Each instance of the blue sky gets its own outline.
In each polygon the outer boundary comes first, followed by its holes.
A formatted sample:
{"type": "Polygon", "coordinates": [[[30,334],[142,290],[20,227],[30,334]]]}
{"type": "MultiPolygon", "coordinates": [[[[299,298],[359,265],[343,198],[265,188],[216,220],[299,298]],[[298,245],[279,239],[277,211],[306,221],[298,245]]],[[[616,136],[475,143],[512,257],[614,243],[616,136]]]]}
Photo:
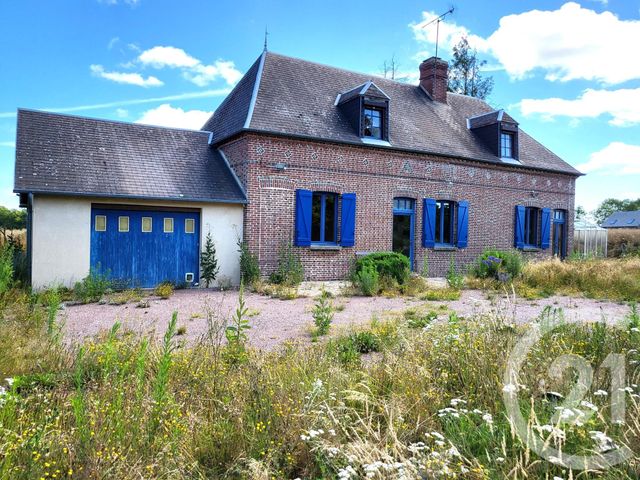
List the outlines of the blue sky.
{"type": "MultiPolygon", "coordinates": [[[[262,51],[265,24],[269,31],[269,50],[357,71],[379,74],[383,61],[395,54],[402,77],[415,82],[420,61],[434,53],[434,27],[423,28],[423,24],[452,5],[445,1],[330,1],[316,2],[237,0],[232,2],[222,1],[115,0],[23,1],[0,4],[0,204],[15,208],[17,201],[12,191],[15,135],[15,112],[18,107],[59,111],[93,117],[194,128],[203,122],[262,51]]],[[[589,174],[577,182],[577,204],[593,210],[604,197],[640,198],[640,62],[635,51],[640,43],[640,0],[524,1],[493,1],[488,9],[485,2],[461,0],[445,23],[441,24],[439,53],[446,59],[462,34],[466,36],[488,63],[486,74],[494,76],[496,86],[488,101],[497,108],[504,108],[519,121],[521,127],[567,161],[589,174]]]]}

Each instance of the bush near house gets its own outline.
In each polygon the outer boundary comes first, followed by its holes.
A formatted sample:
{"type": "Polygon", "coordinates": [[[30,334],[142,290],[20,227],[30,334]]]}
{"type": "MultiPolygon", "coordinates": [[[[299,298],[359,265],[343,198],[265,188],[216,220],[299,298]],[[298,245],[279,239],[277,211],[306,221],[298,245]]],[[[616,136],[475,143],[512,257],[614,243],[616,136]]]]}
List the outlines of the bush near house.
{"type": "Polygon", "coordinates": [[[357,258],[354,264],[353,271],[353,275],[359,275],[362,270],[366,267],[374,267],[380,278],[386,277],[389,279],[393,279],[402,286],[409,277],[410,273],[410,268],[409,259],[405,256],[396,252],[375,252],[357,258]]]}
{"type": "Polygon", "coordinates": [[[269,278],[272,283],[291,287],[298,286],[304,279],[304,268],[299,256],[290,242],[286,242],[280,245],[278,253],[278,261],[276,271],[271,274],[269,278]]]}
{"type": "Polygon", "coordinates": [[[238,237],[237,241],[238,251],[240,254],[240,268],[241,280],[247,285],[252,286],[260,280],[261,274],[257,256],[250,251],[246,242],[242,241],[242,239],[238,237]]]}
{"type": "MultiPolygon", "coordinates": [[[[13,290],[3,306],[10,313],[0,325],[0,378],[10,377],[11,381],[0,381],[0,477],[21,480],[40,478],[190,478],[250,479],[277,478],[437,478],[446,470],[449,478],[479,479],[512,477],[518,471],[518,478],[572,478],[568,470],[539,458],[513,433],[503,402],[503,372],[514,343],[531,327],[510,327],[491,316],[433,322],[426,328],[410,328],[402,322],[375,322],[369,330],[352,331],[325,344],[293,345],[269,353],[225,344],[225,328],[212,323],[208,334],[192,347],[181,347],[175,314],[163,340],[122,333],[117,323],[111,331],[78,347],[62,347],[59,338],[47,334],[47,307],[32,303],[28,294],[13,290]]],[[[590,392],[612,389],[601,363],[610,353],[634,355],[640,338],[636,328],[615,328],[603,322],[592,324],[562,323],[561,312],[546,310],[538,322],[558,325],[551,333],[545,334],[530,352],[517,380],[529,388],[517,390],[528,425],[528,435],[543,435],[550,445],[567,453],[591,455],[607,442],[627,446],[633,451],[640,451],[640,424],[632,420],[614,428],[607,422],[611,395],[587,395],[585,408],[602,412],[581,423],[554,423],[555,404],[550,402],[548,392],[569,393],[576,383],[573,376],[547,377],[549,362],[563,355],[580,355],[596,367],[590,392]],[[541,377],[549,379],[544,389],[538,384],[541,377]]],[[[631,479],[638,475],[634,457],[629,462],[589,473],[588,478],[631,479]]],[[[627,419],[640,416],[640,405],[627,394],[627,419]]],[[[629,368],[623,384],[636,394],[634,371],[629,368]]]]}
{"type": "Polygon", "coordinates": [[[477,278],[493,278],[498,279],[500,273],[504,273],[511,279],[515,279],[521,274],[524,263],[522,256],[518,251],[513,250],[509,251],[505,251],[494,249],[486,249],[478,258],[475,263],[470,269],[470,273],[477,278]]]}

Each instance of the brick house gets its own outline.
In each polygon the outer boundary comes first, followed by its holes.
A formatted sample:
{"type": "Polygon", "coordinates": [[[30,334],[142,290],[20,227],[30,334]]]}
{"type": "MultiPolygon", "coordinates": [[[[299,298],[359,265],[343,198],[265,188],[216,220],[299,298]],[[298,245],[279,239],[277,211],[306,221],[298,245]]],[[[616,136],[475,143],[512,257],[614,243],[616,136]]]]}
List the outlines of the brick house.
{"type": "Polygon", "coordinates": [[[203,128],[213,133],[213,145],[223,151],[246,190],[245,237],[266,275],[275,268],[279,244],[292,241],[301,255],[308,279],[343,279],[354,254],[395,249],[410,256],[413,269],[420,271],[426,256],[431,276],[445,275],[452,257],[460,270],[488,247],[518,248],[532,256],[565,256],[571,243],[576,178],[580,173],[520,129],[518,123],[503,110],[495,110],[479,99],[446,92],[447,63],[433,57],[421,63],[419,86],[378,78],[271,53],[264,52],[203,128]]]}
{"type": "Polygon", "coordinates": [[[167,279],[196,285],[199,278],[197,259],[206,232],[213,235],[223,262],[223,272],[234,282],[239,281],[234,238],[241,234],[258,258],[264,276],[275,270],[279,246],[291,241],[302,258],[307,279],[343,279],[355,254],[393,249],[409,256],[413,270],[421,271],[425,257],[432,276],[444,276],[452,259],[460,270],[488,247],[521,249],[528,256],[566,256],[571,245],[575,182],[580,173],[523,131],[512,117],[480,100],[446,92],[447,62],[432,57],[421,64],[419,86],[396,82],[271,53],[264,51],[199,132],[162,128],[19,110],[15,190],[28,210],[32,279],[35,286],[72,282],[85,276],[91,268],[102,267],[142,287],[167,279]],[[142,270],[156,272],[142,279],[142,270]]]}

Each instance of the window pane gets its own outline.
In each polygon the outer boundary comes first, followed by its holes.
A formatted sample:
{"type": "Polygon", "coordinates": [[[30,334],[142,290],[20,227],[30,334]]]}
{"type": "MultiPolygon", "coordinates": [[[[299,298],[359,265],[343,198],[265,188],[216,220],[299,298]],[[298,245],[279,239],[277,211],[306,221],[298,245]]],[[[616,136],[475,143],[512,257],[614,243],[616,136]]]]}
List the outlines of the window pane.
{"type": "Polygon", "coordinates": [[[336,238],[335,234],[336,206],[336,199],[335,195],[329,194],[325,196],[325,209],[324,242],[335,242],[336,238]]]}
{"type": "Polygon", "coordinates": [[[127,216],[120,216],[118,217],[119,227],[119,232],[128,232],[129,230],[129,217],[127,216]]]}
{"type": "Polygon", "coordinates": [[[102,215],[96,215],[95,218],[95,230],[98,231],[106,231],[106,216],[102,215]]]}
{"type": "Polygon", "coordinates": [[[174,222],[173,218],[164,218],[164,233],[173,233],[174,229],[174,222]]]}
{"type": "Polygon", "coordinates": [[[513,135],[508,133],[501,133],[501,157],[508,158],[512,158],[513,135]]]}
{"type": "Polygon", "coordinates": [[[443,217],[443,232],[442,243],[447,244],[451,244],[452,242],[451,234],[452,218],[452,211],[451,202],[443,202],[442,211],[443,217]]]}
{"type": "Polygon", "coordinates": [[[374,138],[381,139],[382,135],[382,112],[380,109],[366,108],[364,110],[364,136],[374,138]]]}
{"type": "Polygon", "coordinates": [[[312,197],[312,211],[311,234],[311,242],[320,242],[321,217],[322,195],[318,193],[314,193],[312,197]]]}
{"type": "Polygon", "coordinates": [[[537,245],[537,230],[538,208],[527,208],[526,211],[525,234],[525,243],[528,245],[533,246],[537,245]]]}
{"type": "Polygon", "coordinates": [[[185,219],[185,233],[192,234],[195,232],[195,220],[193,219],[185,219]]]}
{"type": "Polygon", "coordinates": [[[142,217],[142,231],[143,233],[147,233],[152,232],[152,217],[142,217]]]}

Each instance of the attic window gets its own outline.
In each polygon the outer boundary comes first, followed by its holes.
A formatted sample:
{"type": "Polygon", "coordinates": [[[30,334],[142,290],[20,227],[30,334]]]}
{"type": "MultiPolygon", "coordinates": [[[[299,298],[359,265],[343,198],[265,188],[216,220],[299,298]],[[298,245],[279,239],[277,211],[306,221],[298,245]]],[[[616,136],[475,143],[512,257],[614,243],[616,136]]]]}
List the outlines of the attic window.
{"type": "Polygon", "coordinates": [[[514,134],[506,132],[501,132],[500,141],[500,150],[502,158],[513,158],[513,144],[514,134]]]}
{"type": "Polygon", "coordinates": [[[383,138],[383,123],[384,113],[382,108],[365,106],[363,114],[363,136],[380,140],[383,138]]]}

